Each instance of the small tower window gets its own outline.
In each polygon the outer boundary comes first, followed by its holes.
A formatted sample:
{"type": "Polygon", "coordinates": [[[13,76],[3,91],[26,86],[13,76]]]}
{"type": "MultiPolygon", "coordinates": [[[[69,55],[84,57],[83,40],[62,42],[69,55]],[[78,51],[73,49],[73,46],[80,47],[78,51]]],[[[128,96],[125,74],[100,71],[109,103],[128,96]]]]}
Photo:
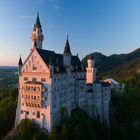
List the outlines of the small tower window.
{"type": "Polygon", "coordinates": [[[41,112],[37,111],[37,118],[40,118],[40,113],[41,112]]]}
{"type": "Polygon", "coordinates": [[[24,81],[28,81],[28,77],[24,77],[24,81]]]}
{"type": "Polygon", "coordinates": [[[37,81],[37,78],[32,78],[32,81],[35,82],[37,81]]]}
{"type": "Polygon", "coordinates": [[[48,92],[48,88],[45,88],[45,92],[48,92]]]}
{"type": "Polygon", "coordinates": [[[41,82],[46,82],[46,78],[41,78],[41,82]]]}
{"type": "Polygon", "coordinates": [[[34,64],[33,63],[32,70],[37,70],[37,66],[34,64]]]}

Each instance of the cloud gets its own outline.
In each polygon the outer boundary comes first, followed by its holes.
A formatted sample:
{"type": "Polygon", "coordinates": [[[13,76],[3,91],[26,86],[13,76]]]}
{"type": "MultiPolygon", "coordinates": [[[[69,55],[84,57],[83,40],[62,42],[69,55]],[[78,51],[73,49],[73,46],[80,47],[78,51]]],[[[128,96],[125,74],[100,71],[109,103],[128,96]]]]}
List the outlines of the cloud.
{"type": "Polygon", "coordinates": [[[19,18],[24,19],[31,19],[36,17],[34,16],[26,16],[23,15],[19,16],[19,18]]]}

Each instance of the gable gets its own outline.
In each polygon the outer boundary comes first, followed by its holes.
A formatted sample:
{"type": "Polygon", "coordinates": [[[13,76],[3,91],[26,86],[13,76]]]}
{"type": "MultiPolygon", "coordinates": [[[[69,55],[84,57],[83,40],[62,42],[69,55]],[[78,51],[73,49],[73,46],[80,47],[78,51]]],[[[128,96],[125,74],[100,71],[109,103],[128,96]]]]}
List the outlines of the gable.
{"type": "Polygon", "coordinates": [[[25,61],[22,68],[22,72],[42,72],[49,73],[50,70],[49,69],[40,56],[36,50],[35,48],[29,55],[25,61]]]}

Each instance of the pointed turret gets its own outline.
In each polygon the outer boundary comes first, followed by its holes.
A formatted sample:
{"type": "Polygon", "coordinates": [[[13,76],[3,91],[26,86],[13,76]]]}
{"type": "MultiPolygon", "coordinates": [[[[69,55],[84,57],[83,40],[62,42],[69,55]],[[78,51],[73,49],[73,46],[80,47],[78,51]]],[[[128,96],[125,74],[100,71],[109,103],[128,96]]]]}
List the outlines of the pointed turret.
{"type": "Polygon", "coordinates": [[[22,65],[22,61],[21,54],[19,60],[18,65],[21,66],[22,65]]]}
{"type": "Polygon", "coordinates": [[[39,28],[41,28],[40,20],[39,16],[39,12],[38,11],[36,21],[35,25],[39,28]]]}
{"type": "Polygon", "coordinates": [[[67,37],[66,43],[64,49],[64,54],[71,54],[70,45],[69,46],[68,34],[67,37]]]}
{"type": "Polygon", "coordinates": [[[65,67],[70,67],[71,65],[71,52],[68,38],[68,34],[67,37],[66,43],[64,48],[63,59],[63,63],[65,67]]]}
{"type": "Polygon", "coordinates": [[[32,36],[32,49],[30,50],[33,50],[35,48],[42,49],[42,43],[44,39],[44,35],[42,33],[42,28],[40,23],[39,12],[37,14],[36,22],[35,22],[33,31],[32,36]],[[36,41],[36,46],[34,45],[35,43],[36,41]]]}
{"type": "Polygon", "coordinates": [[[19,60],[18,64],[18,68],[19,76],[21,73],[22,63],[23,65],[22,61],[21,54],[19,60]]]}

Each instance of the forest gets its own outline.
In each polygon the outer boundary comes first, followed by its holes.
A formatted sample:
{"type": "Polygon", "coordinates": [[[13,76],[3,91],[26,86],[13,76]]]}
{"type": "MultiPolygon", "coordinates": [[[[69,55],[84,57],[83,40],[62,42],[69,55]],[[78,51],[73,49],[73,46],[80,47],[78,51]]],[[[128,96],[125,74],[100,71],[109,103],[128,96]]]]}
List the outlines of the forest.
{"type": "Polygon", "coordinates": [[[110,118],[111,124],[109,129],[104,125],[99,123],[99,120],[94,120],[89,117],[84,111],[78,108],[72,111],[70,117],[67,116],[64,109],[60,110],[61,115],[60,126],[54,126],[51,131],[50,134],[46,131],[40,128],[29,120],[23,120],[20,125],[16,128],[14,128],[14,123],[18,92],[16,87],[5,89],[0,92],[0,135],[1,139],[6,140],[33,140],[90,140],[135,140],[140,139],[140,108],[139,110],[140,102],[140,92],[139,87],[140,75],[138,75],[132,80],[127,82],[124,92],[120,95],[116,95],[115,91],[112,91],[111,100],[110,107],[111,105],[110,118]]]}

